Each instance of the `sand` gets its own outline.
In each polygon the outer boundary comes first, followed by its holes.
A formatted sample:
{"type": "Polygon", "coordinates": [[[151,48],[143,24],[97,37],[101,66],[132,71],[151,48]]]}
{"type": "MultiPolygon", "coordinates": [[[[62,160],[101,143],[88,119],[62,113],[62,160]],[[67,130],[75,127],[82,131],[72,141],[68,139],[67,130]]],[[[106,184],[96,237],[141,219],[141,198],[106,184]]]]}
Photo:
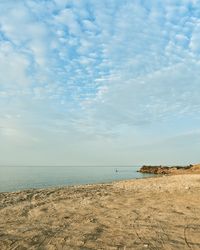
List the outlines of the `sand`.
{"type": "Polygon", "coordinates": [[[193,249],[200,249],[200,175],[185,175],[167,176],[137,180],[121,181],[108,184],[89,185],[59,188],[52,188],[40,190],[31,190],[9,193],[0,193],[0,249],[53,249],[80,249],[84,250],[89,249],[121,249],[125,250],[132,249],[172,249],[176,250],[193,249]]]}

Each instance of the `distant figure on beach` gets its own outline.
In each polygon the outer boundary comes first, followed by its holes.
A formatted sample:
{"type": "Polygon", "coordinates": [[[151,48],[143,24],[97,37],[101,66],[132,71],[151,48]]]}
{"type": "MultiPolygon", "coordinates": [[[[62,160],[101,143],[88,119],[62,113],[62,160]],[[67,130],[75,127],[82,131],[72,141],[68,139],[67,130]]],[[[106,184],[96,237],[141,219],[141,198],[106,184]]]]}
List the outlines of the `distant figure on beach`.
{"type": "Polygon", "coordinates": [[[117,173],[118,171],[116,168],[115,172],[117,173]]]}

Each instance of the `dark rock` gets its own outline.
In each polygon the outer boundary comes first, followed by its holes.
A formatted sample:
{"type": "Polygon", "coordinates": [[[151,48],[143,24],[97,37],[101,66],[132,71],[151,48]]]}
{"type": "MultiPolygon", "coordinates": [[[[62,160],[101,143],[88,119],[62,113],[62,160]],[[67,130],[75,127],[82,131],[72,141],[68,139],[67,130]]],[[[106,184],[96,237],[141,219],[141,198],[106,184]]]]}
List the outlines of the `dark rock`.
{"type": "Polygon", "coordinates": [[[142,166],[138,172],[144,173],[157,174],[169,174],[177,171],[186,170],[192,169],[194,166],[195,165],[183,166],[170,166],[172,167],[166,166],[151,166],[146,165],[142,166]]]}

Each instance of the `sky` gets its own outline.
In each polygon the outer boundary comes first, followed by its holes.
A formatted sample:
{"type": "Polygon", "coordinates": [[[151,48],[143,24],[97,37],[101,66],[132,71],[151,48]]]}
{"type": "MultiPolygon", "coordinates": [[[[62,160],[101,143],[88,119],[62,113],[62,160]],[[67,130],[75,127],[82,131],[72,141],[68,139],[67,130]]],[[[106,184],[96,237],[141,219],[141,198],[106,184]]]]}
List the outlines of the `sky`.
{"type": "Polygon", "coordinates": [[[158,164],[186,164],[200,162],[200,0],[53,0],[0,0],[0,165],[88,165],[92,166],[158,164]]]}

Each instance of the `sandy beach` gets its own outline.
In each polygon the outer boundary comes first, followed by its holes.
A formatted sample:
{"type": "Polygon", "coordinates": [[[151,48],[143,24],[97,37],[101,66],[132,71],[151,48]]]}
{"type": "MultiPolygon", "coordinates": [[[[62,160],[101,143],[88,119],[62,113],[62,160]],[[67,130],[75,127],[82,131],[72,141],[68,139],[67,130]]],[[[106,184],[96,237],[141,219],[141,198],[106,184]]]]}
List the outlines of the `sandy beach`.
{"type": "Polygon", "coordinates": [[[158,249],[182,249],[200,249],[200,174],[167,176],[125,181],[121,181],[108,184],[100,184],[36,190],[30,190],[8,193],[0,193],[0,250],[15,249],[52,249],[80,249],[84,250],[88,249],[106,249],[110,250],[121,249],[149,249],[153,250],[158,249]]]}

